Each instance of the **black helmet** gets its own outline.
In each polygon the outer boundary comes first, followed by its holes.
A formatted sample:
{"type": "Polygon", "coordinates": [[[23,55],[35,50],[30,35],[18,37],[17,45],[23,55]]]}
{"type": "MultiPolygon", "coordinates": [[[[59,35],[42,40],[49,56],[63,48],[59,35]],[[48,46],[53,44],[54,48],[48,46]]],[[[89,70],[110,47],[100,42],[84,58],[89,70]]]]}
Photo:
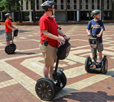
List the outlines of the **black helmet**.
{"type": "Polygon", "coordinates": [[[6,13],[5,16],[5,17],[10,16],[12,15],[10,13],[6,13]]]}
{"type": "Polygon", "coordinates": [[[45,9],[49,8],[56,3],[51,1],[50,1],[46,1],[40,5],[43,9],[45,9]]]}
{"type": "Polygon", "coordinates": [[[96,9],[97,10],[93,10],[92,12],[92,16],[96,15],[100,13],[101,13],[101,11],[96,9]]]}

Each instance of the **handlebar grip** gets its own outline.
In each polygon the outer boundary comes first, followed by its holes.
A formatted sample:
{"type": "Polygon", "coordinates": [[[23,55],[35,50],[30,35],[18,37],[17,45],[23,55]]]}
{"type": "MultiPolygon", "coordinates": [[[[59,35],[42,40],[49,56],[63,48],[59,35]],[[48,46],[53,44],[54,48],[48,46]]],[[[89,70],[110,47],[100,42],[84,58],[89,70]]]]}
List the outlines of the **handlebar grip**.
{"type": "Polygon", "coordinates": [[[69,37],[66,41],[65,39],[65,43],[69,41],[70,39],[69,37]]]}

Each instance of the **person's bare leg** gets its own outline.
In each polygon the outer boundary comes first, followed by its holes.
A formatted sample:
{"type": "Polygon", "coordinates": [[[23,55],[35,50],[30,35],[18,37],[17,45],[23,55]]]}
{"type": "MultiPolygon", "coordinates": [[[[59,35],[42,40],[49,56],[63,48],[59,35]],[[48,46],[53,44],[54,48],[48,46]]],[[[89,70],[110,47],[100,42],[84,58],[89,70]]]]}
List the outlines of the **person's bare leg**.
{"type": "Polygon", "coordinates": [[[10,43],[10,41],[6,41],[6,44],[9,45],[10,43]]]}
{"type": "Polygon", "coordinates": [[[94,53],[92,53],[92,61],[94,61],[94,53]]]}
{"type": "Polygon", "coordinates": [[[99,52],[99,61],[103,60],[102,59],[102,52],[99,52]]]}
{"type": "Polygon", "coordinates": [[[53,79],[53,67],[49,67],[49,78],[52,79],[53,79]]]}
{"type": "Polygon", "coordinates": [[[49,78],[48,75],[49,71],[49,67],[48,66],[44,66],[43,70],[44,76],[45,78],[49,78]]]}

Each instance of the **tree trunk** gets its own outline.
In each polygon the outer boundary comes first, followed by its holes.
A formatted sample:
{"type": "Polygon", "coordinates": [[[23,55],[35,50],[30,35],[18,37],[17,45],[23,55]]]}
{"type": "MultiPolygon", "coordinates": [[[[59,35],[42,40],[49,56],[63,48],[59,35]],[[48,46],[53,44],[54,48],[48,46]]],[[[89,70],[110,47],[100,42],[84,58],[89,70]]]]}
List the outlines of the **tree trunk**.
{"type": "Polygon", "coordinates": [[[68,18],[67,9],[67,0],[66,1],[66,22],[68,22],[68,18]]]}
{"type": "Polygon", "coordinates": [[[112,20],[114,20],[114,0],[110,0],[112,1],[112,20]]]}
{"type": "Polygon", "coordinates": [[[33,7],[33,23],[37,22],[36,21],[35,16],[35,0],[33,0],[33,5],[32,3],[33,7]]]}
{"type": "Polygon", "coordinates": [[[19,22],[22,23],[22,19],[21,15],[20,6],[19,8],[19,22]]]}
{"type": "Polygon", "coordinates": [[[80,0],[79,1],[79,22],[81,17],[80,16],[81,9],[80,11],[81,4],[80,0]]]}
{"type": "Polygon", "coordinates": [[[101,2],[101,19],[104,20],[104,0],[101,0],[100,4],[101,2]]]}

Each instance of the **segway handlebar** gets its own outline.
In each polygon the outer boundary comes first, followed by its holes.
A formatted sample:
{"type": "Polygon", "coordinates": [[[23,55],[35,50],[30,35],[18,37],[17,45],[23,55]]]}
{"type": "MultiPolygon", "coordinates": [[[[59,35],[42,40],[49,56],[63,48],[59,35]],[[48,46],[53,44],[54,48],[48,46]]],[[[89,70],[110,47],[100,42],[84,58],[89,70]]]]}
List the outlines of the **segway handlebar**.
{"type": "Polygon", "coordinates": [[[71,39],[69,38],[65,40],[65,44],[66,43],[71,39]]]}
{"type": "Polygon", "coordinates": [[[92,38],[93,37],[97,37],[97,34],[95,33],[91,33],[92,38]]]}

